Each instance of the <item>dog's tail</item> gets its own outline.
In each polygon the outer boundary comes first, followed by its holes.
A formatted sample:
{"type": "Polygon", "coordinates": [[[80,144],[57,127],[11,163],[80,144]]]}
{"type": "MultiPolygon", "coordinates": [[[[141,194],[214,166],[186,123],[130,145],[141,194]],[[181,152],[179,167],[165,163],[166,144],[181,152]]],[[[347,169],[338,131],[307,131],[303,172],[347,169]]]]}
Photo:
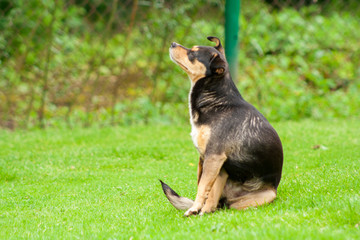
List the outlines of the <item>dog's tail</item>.
{"type": "Polygon", "coordinates": [[[182,210],[186,210],[190,208],[193,205],[194,201],[190,199],[183,197],[180,196],[166,184],[160,180],[162,187],[164,193],[172,205],[177,209],[182,210]]]}

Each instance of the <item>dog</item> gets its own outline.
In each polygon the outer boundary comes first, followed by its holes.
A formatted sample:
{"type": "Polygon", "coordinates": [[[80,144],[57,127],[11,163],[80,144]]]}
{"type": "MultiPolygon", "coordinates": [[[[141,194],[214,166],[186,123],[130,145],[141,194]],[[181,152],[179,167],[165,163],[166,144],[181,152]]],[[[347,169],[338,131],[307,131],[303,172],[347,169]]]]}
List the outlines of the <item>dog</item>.
{"type": "Polygon", "coordinates": [[[264,116],[253,106],[244,100],[234,83],[230,75],[223,46],[218,38],[211,36],[207,39],[217,44],[213,47],[209,46],[195,46],[190,49],[174,42],[170,45],[170,59],[184,70],[190,78],[191,86],[189,97],[190,122],[192,127],[191,134],[192,140],[200,156],[197,173],[197,193],[194,201],[180,196],[161,180],[162,188],[167,198],[174,207],[181,210],[187,210],[183,216],[200,215],[212,212],[222,207],[238,209],[244,209],[270,203],[276,198],[278,186],[281,178],[283,161],[283,151],[281,141],[277,133],[264,116]]]}

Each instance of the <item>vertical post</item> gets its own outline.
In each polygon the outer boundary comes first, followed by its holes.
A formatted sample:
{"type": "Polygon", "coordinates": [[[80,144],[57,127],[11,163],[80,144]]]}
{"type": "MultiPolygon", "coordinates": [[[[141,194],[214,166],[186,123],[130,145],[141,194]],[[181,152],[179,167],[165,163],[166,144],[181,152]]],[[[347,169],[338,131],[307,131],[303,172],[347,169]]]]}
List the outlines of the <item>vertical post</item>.
{"type": "Polygon", "coordinates": [[[237,72],[238,40],[239,26],[240,4],[241,0],[226,0],[225,9],[225,54],[228,62],[231,75],[235,82],[237,79],[237,72]]]}

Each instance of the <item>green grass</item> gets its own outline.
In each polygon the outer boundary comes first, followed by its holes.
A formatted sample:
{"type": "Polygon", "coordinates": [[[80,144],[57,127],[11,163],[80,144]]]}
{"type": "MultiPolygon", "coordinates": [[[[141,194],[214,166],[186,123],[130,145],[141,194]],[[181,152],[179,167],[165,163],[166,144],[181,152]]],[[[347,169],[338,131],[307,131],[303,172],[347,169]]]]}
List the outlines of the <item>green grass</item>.
{"type": "Polygon", "coordinates": [[[285,153],[283,177],[278,190],[278,197],[274,203],[259,208],[242,211],[230,210],[222,210],[210,215],[199,217],[182,218],[183,211],[174,210],[163,194],[158,179],[162,179],[182,195],[193,198],[196,193],[196,179],[197,155],[190,138],[188,125],[175,127],[169,126],[141,126],[95,129],[17,131],[13,132],[0,131],[0,239],[132,239],[316,239],[360,239],[360,120],[349,120],[282,122],[274,124],[282,139],[285,153]],[[312,148],[316,145],[321,145],[317,150],[312,148]]]}

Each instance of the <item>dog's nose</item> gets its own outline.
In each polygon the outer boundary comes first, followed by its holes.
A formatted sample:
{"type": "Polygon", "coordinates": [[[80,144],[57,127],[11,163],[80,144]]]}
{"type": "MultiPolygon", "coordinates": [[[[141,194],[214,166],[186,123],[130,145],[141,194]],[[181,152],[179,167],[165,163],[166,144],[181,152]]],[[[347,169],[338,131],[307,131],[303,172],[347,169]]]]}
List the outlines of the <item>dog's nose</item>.
{"type": "Polygon", "coordinates": [[[173,42],[171,44],[171,48],[175,48],[177,45],[177,43],[173,42]]]}

